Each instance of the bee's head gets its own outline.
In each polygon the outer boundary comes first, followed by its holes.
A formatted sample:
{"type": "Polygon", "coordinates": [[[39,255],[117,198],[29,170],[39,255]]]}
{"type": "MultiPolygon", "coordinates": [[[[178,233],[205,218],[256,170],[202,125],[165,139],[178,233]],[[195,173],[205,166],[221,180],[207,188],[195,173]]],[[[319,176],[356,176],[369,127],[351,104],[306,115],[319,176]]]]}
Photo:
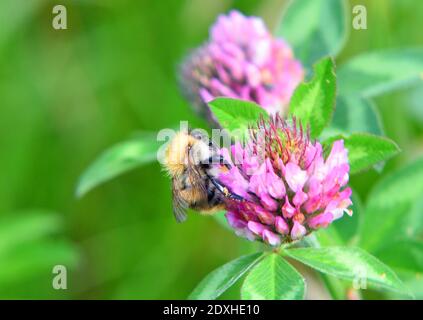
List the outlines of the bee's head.
{"type": "Polygon", "coordinates": [[[165,168],[171,176],[175,176],[179,175],[183,173],[188,162],[188,155],[193,146],[197,140],[185,132],[182,131],[177,133],[169,143],[165,155],[164,166],[165,168]]]}

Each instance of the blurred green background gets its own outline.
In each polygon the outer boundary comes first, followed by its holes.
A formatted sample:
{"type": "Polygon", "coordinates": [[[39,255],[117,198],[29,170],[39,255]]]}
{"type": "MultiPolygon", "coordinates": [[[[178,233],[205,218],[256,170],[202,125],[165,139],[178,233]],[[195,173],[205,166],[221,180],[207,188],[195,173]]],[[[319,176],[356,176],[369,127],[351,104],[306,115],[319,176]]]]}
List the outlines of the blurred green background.
{"type": "MultiPolygon", "coordinates": [[[[271,30],[279,17],[284,1],[182,0],[178,1],[78,0],[69,1],[1,0],[0,8],[0,298],[73,298],[184,299],[201,279],[214,268],[244,253],[251,251],[253,246],[220,226],[214,219],[192,215],[186,224],[176,224],[171,212],[170,183],[157,163],[141,167],[94,190],[79,201],[75,196],[75,187],[82,172],[103,150],[141,130],[153,131],[176,126],[180,120],[188,120],[192,127],[208,127],[197,118],[179,92],[176,80],[177,65],[184,55],[207,38],[209,28],[218,14],[235,7],[247,14],[262,15],[271,30]],[[68,267],[68,290],[52,289],[52,267],[58,263],[68,267]],[[52,7],[57,4],[65,4],[68,14],[68,30],[53,30],[52,25],[52,7]]],[[[352,30],[345,48],[337,60],[341,62],[358,53],[375,49],[422,46],[423,2],[415,0],[384,0],[354,1],[350,4],[365,4],[368,12],[368,30],[352,30]]],[[[396,141],[403,150],[401,155],[388,162],[383,172],[370,171],[354,177],[351,183],[365,201],[369,189],[383,176],[413,159],[423,151],[423,86],[419,85],[375,99],[382,116],[386,135],[396,141]]],[[[225,294],[223,298],[238,298],[237,286],[225,294]]]]}

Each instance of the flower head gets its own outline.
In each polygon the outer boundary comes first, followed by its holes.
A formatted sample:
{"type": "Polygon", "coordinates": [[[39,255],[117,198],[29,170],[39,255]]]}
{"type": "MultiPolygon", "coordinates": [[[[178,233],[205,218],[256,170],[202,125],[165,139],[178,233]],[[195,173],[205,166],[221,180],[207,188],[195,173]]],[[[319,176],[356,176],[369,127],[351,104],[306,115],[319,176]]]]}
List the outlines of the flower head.
{"type": "Polygon", "coordinates": [[[258,103],[271,114],[285,111],[294,90],[303,78],[303,70],[301,65],[293,56],[292,50],[282,39],[274,38],[268,31],[262,20],[257,17],[247,17],[236,11],[232,11],[227,15],[220,15],[210,31],[210,40],[191,54],[182,65],[181,74],[181,82],[184,92],[193,103],[199,112],[207,115],[210,120],[214,121],[206,103],[216,97],[222,96],[252,101],[258,103]]]}
{"type": "Polygon", "coordinates": [[[324,157],[324,152],[321,144],[310,140],[309,135],[294,118],[290,123],[278,115],[267,121],[261,119],[255,129],[250,131],[250,138],[244,147],[239,142],[232,147],[230,153],[225,148],[221,150],[231,165],[230,171],[220,173],[219,179],[230,191],[242,197],[243,201],[227,199],[227,220],[236,233],[251,239],[257,239],[274,246],[302,238],[314,230],[327,227],[333,221],[342,217],[344,212],[353,214],[348,208],[352,203],[350,199],[351,190],[347,185],[349,178],[348,152],[344,147],[343,140],[335,141],[328,156],[324,157]]]}

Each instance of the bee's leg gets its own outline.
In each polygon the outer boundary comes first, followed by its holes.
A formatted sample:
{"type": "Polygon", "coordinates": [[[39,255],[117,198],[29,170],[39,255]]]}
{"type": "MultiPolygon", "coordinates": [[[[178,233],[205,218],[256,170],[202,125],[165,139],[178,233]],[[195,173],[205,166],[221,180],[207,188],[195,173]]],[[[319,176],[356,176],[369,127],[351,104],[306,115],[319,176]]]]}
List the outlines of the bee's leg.
{"type": "Polygon", "coordinates": [[[221,192],[215,187],[209,187],[207,190],[207,202],[209,206],[213,207],[221,203],[223,198],[223,196],[221,192]]]}
{"type": "Polygon", "coordinates": [[[224,187],[219,183],[212,177],[209,176],[209,179],[213,184],[220,192],[224,194],[225,193],[224,190],[225,192],[225,187],[224,187]]]}
{"type": "Polygon", "coordinates": [[[230,199],[241,201],[245,200],[242,197],[230,192],[229,191],[229,190],[218,181],[212,177],[209,177],[210,180],[217,189],[226,197],[230,199]]]}
{"type": "Polygon", "coordinates": [[[227,197],[233,200],[242,201],[244,201],[244,198],[236,194],[232,193],[230,193],[227,197]]]}

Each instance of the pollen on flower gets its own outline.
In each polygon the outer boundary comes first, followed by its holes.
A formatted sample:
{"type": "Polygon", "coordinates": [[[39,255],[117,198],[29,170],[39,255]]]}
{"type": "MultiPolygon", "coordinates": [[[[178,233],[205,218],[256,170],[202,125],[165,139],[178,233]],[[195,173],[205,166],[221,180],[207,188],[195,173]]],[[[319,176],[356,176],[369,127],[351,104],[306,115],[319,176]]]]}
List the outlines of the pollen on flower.
{"type": "Polygon", "coordinates": [[[273,246],[300,239],[315,230],[326,227],[335,220],[341,218],[344,213],[351,215],[351,190],[347,185],[349,178],[348,152],[344,147],[343,140],[335,141],[329,154],[325,159],[322,146],[319,142],[311,140],[309,134],[295,118],[290,121],[283,119],[279,114],[267,120],[261,118],[255,127],[250,129],[249,139],[244,146],[237,142],[230,150],[222,149],[221,153],[231,165],[231,169],[220,173],[219,179],[231,192],[243,197],[243,201],[226,200],[228,223],[235,229],[237,234],[252,240],[259,240],[273,246]]]}
{"type": "Polygon", "coordinates": [[[215,24],[210,28],[210,40],[186,58],[181,67],[180,82],[183,92],[193,104],[197,112],[207,116],[210,121],[214,122],[213,116],[208,108],[207,103],[216,97],[221,96],[252,101],[258,103],[271,114],[282,113],[286,110],[292,94],[297,85],[302,81],[304,73],[302,66],[293,56],[292,50],[284,40],[272,37],[261,18],[244,16],[239,11],[232,11],[228,14],[219,16],[215,24]]]}

